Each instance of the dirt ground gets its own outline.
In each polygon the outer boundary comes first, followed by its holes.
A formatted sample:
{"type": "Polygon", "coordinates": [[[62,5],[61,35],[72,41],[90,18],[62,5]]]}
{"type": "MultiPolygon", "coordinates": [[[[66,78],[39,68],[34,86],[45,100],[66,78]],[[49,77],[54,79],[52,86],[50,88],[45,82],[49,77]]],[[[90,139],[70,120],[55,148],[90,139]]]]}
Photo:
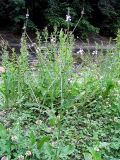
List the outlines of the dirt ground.
{"type": "MultiPolygon", "coordinates": [[[[102,36],[91,33],[90,35],[89,33],[89,37],[87,41],[86,42],[84,41],[79,37],[77,37],[76,42],[76,47],[85,47],[86,45],[89,46],[95,46],[96,44],[96,43],[100,45],[103,44],[105,46],[107,46],[111,44],[112,45],[114,45],[115,41],[114,43],[114,40],[111,40],[110,42],[110,38],[106,37],[102,37],[102,36]]],[[[19,33],[19,35],[9,31],[0,31],[0,40],[2,40],[2,38],[7,41],[8,41],[11,46],[14,46],[19,45],[21,36],[19,33]]],[[[32,34],[28,33],[32,39],[33,36],[33,38],[36,37],[32,34]]]]}
{"type": "MultiPolygon", "coordinates": [[[[83,41],[80,37],[77,37],[75,41],[75,47],[74,45],[73,55],[75,58],[75,59],[79,57],[78,50],[79,52],[80,48],[84,50],[86,53],[86,51],[93,52],[97,47],[98,52],[102,48],[103,51],[107,50],[111,49],[110,50],[114,48],[115,44],[115,41],[113,40],[110,41],[110,38],[103,37],[98,35],[96,35],[92,33],[89,36],[88,40],[87,41],[83,41]]],[[[10,31],[6,31],[6,30],[4,31],[0,31],[0,41],[3,40],[7,41],[9,45],[9,48],[15,48],[17,54],[19,52],[20,46],[20,41],[21,37],[20,33],[19,35],[12,32],[10,31]]],[[[34,61],[35,59],[35,54],[31,52],[30,53],[30,62],[34,61]]],[[[34,41],[35,37],[36,36],[30,33],[28,33],[28,34],[33,41],[34,41]]],[[[0,63],[1,61],[1,55],[0,57],[0,63]]]]}

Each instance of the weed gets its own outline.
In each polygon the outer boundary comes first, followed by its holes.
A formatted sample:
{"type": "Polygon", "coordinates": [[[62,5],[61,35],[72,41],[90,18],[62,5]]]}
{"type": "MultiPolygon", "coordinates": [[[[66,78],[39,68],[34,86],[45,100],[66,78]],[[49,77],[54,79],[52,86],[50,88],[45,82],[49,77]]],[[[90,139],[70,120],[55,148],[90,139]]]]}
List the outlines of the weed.
{"type": "Polygon", "coordinates": [[[117,40],[117,46],[113,53],[107,53],[100,62],[99,65],[94,62],[83,59],[87,63],[78,69],[77,74],[75,71],[72,54],[74,41],[72,34],[66,33],[62,30],[59,33],[55,27],[55,31],[49,36],[47,29],[45,31],[42,35],[37,32],[37,39],[33,46],[32,40],[28,36],[26,30],[21,39],[21,47],[19,56],[14,56],[16,55],[14,50],[12,50],[12,57],[8,57],[7,45],[3,43],[2,50],[2,64],[5,69],[5,73],[2,73],[1,77],[0,94],[0,109],[5,111],[6,114],[0,118],[1,123],[0,126],[0,141],[2,145],[0,147],[0,154],[1,158],[6,156],[10,159],[48,159],[52,160],[71,159],[99,160],[103,159],[107,160],[120,159],[119,149],[120,149],[119,137],[120,121],[119,119],[120,111],[119,107],[120,101],[119,77],[120,79],[119,70],[120,66],[119,59],[119,34],[117,40]],[[36,54],[36,63],[34,69],[29,63],[29,54],[27,44],[27,37],[30,42],[36,54]]]}

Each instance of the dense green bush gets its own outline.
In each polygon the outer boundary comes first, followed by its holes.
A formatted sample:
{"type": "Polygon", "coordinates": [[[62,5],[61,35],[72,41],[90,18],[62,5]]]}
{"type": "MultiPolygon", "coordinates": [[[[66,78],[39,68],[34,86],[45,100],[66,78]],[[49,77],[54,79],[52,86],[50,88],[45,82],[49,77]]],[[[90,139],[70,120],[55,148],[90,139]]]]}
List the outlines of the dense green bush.
{"type": "Polygon", "coordinates": [[[7,1],[0,1],[0,20],[6,22],[0,24],[13,26],[14,23],[15,28],[18,29],[22,28],[25,18],[25,14],[28,7],[30,16],[29,18],[30,24],[29,26],[35,28],[33,24],[37,25],[40,29],[44,28],[46,25],[51,29],[56,25],[59,27],[67,28],[66,17],[66,15],[68,11],[68,7],[69,7],[72,20],[69,25],[71,30],[74,28],[79,19],[81,15],[81,11],[84,9],[85,13],[82,19],[78,25],[76,29],[77,33],[82,34],[84,38],[90,32],[99,32],[99,29],[102,35],[115,35],[117,32],[117,30],[120,26],[120,4],[119,0],[109,0],[111,1],[105,0],[93,1],[85,0],[87,1],[76,0],[72,1],[70,0],[66,2],[67,1],[61,0],[42,0],[38,1],[38,0],[34,1],[34,0],[29,1],[21,0],[11,0],[7,1]]]}
{"type": "Polygon", "coordinates": [[[16,29],[22,27],[23,23],[23,22],[25,19],[25,15],[26,11],[25,6],[25,1],[23,0],[11,0],[7,1],[0,1],[0,10],[1,10],[0,14],[0,18],[3,22],[4,25],[5,25],[4,23],[7,23],[7,25],[11,25],[12,23],[12,27],[16,27],[16,29]]]}

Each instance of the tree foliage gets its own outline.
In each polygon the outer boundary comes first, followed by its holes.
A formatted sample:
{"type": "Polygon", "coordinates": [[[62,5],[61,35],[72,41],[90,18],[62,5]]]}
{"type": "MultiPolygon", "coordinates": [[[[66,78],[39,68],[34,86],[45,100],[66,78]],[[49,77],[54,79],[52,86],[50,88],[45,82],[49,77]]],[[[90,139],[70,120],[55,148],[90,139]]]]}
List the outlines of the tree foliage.
{"type": "Polygon", "coordinates": [[[62,0],[11,0],[0,0],[0,20],[4,22],[0,24],[4,24],[4,25],[9,23],[12,27],[13,26],[13,22],[16,28],[21,28],[22,25],[25,19],[26,8],[27,9],[28,7],[30,14],[30,20],[37,26],[41,29],[47,26],[51,28],[56,25],[59,27],[67,28],[67,24],[65,20],[65,17],[67,13],[68,7],[69,7],[72,20],[70,23],[71,30],[74,27],[81,15],[81,12],[84,6],[85,13],[83,18],[78,25],[77,30],[77,32],[81,33],[98,32],[100,29],[100,33],[104,35],[112,35],[116,34],[117,29],[120,27],[120,1],[118,0],[66,0],[68,1],[62,0]]]}

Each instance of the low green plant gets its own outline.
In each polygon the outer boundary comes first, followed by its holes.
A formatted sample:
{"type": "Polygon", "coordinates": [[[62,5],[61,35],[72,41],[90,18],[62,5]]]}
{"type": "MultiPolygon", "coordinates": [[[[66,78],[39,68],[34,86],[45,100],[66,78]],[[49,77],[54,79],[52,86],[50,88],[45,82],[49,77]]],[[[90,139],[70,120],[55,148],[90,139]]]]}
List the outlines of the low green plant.
{"type": "Polygon", "coordinates": [[[29,55],[27,43],[27,32],[25,31],[22,37],[20,54],[17,57],[12,49],[12,57],[8,56],[7,46],[3,43],[2,50],[2,64],[6,71],[1,75],[0,96],[1,100],[0,120],[2,123],[0,126],[0,142],[3,144],[0,149],[1,158],[6,156],[10,159],[18,159],[22,158],[27,159],[42,159],[59,160],[63,159],[72,160],[70,159],[100,160],[104,159],[109,160],[120,160],[119,148],[120,150],[119,135],[120,123],[119,119],[120,111],[119,106],[120,102],[119,75],[119,34],[117,38],[117,46],[114,52],[109,52],[104,56],[99,65],[94,62],[90,63],[91,64],[86,63],[76,70],[73,64],[73,58],[72,56],[74,39],[70,32],[65,33],[62,29],[59,33],[56,29],[50,37],[46,29],[43,35],[37,33],[37,42],[31,44],[36,53],[36,62],[34,66],[30,66],[29,59],[29,55]]]}
{"type": "MultiPolygon", "coordinates": [[[[12,106],[13,107],[22,107],[31,109],[37,111],[41,112],[45,109],[49,108],[50,110],[56,108],[54,117],[51,115],[49,115],[49,125],[55,127],[54,135],[55,134],[54,138],[57,142],[57,147],[53,147],[50,142],[51,136],[47,136],[43,134],[43,136],[38,139],[32,134],[29,139],[24,142],[22,137],[23,133],[21,130],[21,126],[18,126],[17,123],[13,126],[13,130],[11,132],[15,133],[16,131],[16,136],[19,140],[13,148],[9,156],[13,157],[19,156],[19,154],[24,155],[25,149],[26,151],[27,146],[31,146],[30,148],[36,146],[34,151],[32,152],[35,157],[39,159],[42,156],[48,159],[54,159],[65,158],[74,151],[73,145],[65,144],[60,140],[61,134],[61,126],[63,114],[67,111],[66,110],[72,106],[73,102],[72,98],[74,97],[69,98],[68,95],[69,93],[71,96],[71,87],[73,87],[69,85],[68,79],[72,73],[73,62],[72,55],[72,50],[73,38],[66,34],[61,30],[56,40],[57,42],[59,39],[59,43],[55,44],[51,41],[50,45],[49,40],[46,36],[47,32],[44,34],[45,42],[44,47],[40,46],[41,42],[39,41],[36,43],[35,50],[37,54],[38,63],[37,63],[34,72],[30,67],[28,61],[28,49],[27,49],[25,33],[23,35],[21,41],[21,46],[20,55],[17,57],[15,57],[15,53],[13,49],[12,55],[12,59],[8,56],[7,47],[6,45],[2,46],[3,52],[3,57],[2,63],[6,70],[4,74],[2,74],[3,85],[1,90],[4,95],[5,99],[5,103],[3,107],[8,109],[12,106]],[[32,146],[28,142],[33,141],[31,138],[35,139],[32,146]],[[46,152],[43,148],[45,143],[47,149],[46,152]],[[59,118],[56,117],[58,114],[59,118]],[[18,151],[16,150],[18,147],[18,151]]],[[[53,35],[55,34],[51,35],[51,39],[55,36],[53,35]]]]}

